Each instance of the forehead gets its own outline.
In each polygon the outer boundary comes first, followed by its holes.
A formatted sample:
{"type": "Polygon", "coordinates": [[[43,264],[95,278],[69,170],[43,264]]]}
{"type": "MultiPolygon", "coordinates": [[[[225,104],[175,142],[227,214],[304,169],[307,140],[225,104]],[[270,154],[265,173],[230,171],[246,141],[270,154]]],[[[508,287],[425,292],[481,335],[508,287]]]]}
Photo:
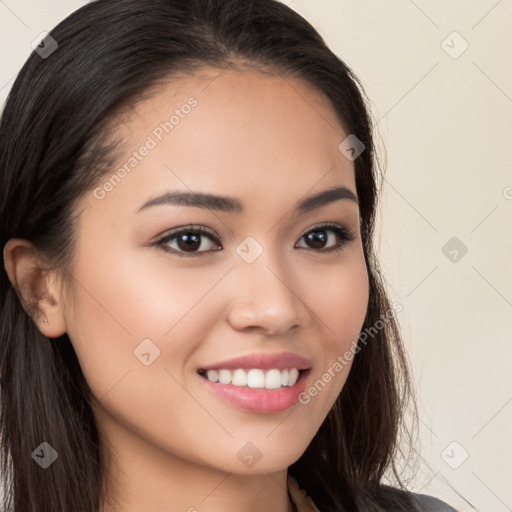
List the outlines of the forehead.
{"type": "Polygon", "coordinates": [[[110,175],[124,166],[123,178],[108,194],[109,202],[120,200],[133,211],[143,200],[157,192],[173,189],[216,192],[239,197],[244,201],[286,201],[286,196],[293,196],[293,201],[315,188],[341,184],[355,189],[353,163],[342,155],[337,146],[347,137],[328,99],[307,82],[288,76],[266,74],[255,70],[224,70],[205,68],[192,74],[173,78],[148,91],[145,99],[130,109],[116,133],[124,142],[125,151],[110,175]]]}

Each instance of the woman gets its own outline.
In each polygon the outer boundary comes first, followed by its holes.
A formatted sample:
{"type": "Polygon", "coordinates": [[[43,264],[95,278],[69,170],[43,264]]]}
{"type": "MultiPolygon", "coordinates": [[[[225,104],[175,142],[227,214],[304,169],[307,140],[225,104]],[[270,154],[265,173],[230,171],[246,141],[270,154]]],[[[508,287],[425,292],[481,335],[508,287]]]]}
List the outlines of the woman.
{"type": "Polygon", "coordinates": [[[372,244],[378,189],[370,119],[358,79],[327,47],[311,25],[289,8],[273,0],[154,0],[100,0],[84,6],[59,24],[27,60],[10,92],[0,124],[1,197],[0,208],[4,271],[1,276],[1,391],[2,473],[6,475],[5,510],[20,512],[55,510],[122,512],[141,510],[345,511],[454,510],[438,500],[406,491],[395,469],[402,418],[411,393],[407,365],[394,313],[401,304],[388,301],[372,244]],[[394,472],[401,490],[382,484],[385,471],[394,472]]]}

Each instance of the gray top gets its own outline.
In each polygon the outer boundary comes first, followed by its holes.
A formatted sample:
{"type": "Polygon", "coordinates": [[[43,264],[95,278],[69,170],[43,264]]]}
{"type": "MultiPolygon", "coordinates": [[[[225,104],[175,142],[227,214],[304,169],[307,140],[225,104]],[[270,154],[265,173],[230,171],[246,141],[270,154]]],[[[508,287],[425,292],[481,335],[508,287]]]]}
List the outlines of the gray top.
{"type": "MultiPolygon", "coordinates": [[[[407,495],[420,512],[458,512],[457,510],[439,499],[429,495],[411,492],[395,488],[385,485],[393,493],[403,496],[407,495]]],[[[288,488],[290,496],[295,506],[297,512],[321,512],[304,490],[300,489],[297,482],[288,474],[288,488]]],[[[397,512],[393,509],[389,509],[388,512],[397,512]]]]}
{"type": "Polygon", "coordinates": [[[458,511],[446,503],[435,497],[423,494],[416,493],[412,493],[414,498],[418,505],[421,510],[425,512],[458,512],[458,511]]]}

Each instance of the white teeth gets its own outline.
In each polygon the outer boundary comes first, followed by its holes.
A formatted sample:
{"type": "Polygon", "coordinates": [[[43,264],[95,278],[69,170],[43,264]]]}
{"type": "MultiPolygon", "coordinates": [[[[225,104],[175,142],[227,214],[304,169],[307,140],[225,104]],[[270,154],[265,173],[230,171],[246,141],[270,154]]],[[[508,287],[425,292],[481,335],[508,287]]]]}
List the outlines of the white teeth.
{"type": "Polygon", "coordinates": [[[230,384],[232,379],[231,370],[222,369],[220,370],[219,371],[219,382],[222,384],[230,384]]]}
{"type": "Polygon", "coordinates": [[[243,369],[228,370],[230,369],[208,370],[206,374],[207,379],[212,382],[218,382],[222,384],[230,384],[241,387],[275,389],[288,386],[293,386],[297,381],[300,371],[296,368],[291,368],[282,370],[276,369],[265,370],[254,368],[247,371],[243,369]]]}
{"type": "Polygon", "coordinates": [[[247,374],[247,383],[248,387],[253,388],[265,388],[265,377],[263,371],[259,369],[251,369],[247,374]]]}
{"type": "Polygon", "coordinates": [[[281,372],[276,369],[272,369],[268,371],[267,372],[265,376],[265,388],[269,389],[273,389],[280,388],[281,386],[281,372]]]}
{"type": "Polygon", "coordinates": [[[289,386],[293,386],[296,382],[298,378],[299,374],[299,372],[296,368],[292,368],[289,373],[288,378],[288,384],[289,386]]]}
{"type": "Polygon", "coordinates": [[[241,369],[238,369],[233,372],[233,376],[231,382],[233,385],[238,386],[246,386],[248,383],[248,379],[247,375],[245,371],[241,369]]]}
{"type": "Polygon", "coordinates": [[[219,378],[219,374],[217,370],[208,370],[207,373],[207,378],[212,382],[218,382],[219,378]]]}

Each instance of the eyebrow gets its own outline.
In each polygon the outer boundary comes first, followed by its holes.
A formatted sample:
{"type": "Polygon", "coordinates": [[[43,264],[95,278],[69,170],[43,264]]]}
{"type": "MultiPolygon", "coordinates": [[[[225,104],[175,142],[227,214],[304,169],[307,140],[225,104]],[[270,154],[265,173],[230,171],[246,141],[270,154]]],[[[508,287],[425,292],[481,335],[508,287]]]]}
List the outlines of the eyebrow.
{"type": "MultiPolygon", "coordinates": [[[[187,206],[201,208],[230,213],[241,213],[245,210],[242,204],[238,199],[232,197],[215,195],[206,193],[195,192],[169,191],[148,201],[137,210],[137,212],[141,211],[153,206],[162,205],[168,205],[187,206]]],[[[337,186],[309,196],[297,202],[292,210],[296,213],[305,213],[339,200],[349,200],[359,204],[357,196],[349,189],[343,186],[337,186]]]]}

